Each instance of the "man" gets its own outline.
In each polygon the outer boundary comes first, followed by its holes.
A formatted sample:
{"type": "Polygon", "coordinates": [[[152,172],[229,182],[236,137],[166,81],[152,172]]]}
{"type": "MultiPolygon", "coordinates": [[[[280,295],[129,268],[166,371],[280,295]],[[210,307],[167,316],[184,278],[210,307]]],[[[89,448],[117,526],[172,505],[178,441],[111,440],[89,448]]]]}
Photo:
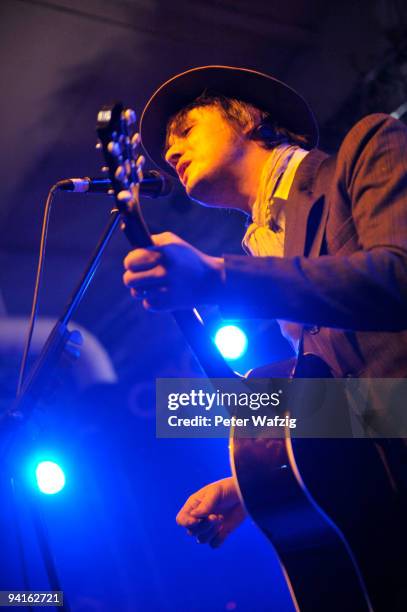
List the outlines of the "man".
{"type": "MultiPolygon", "coordinates": [[[[305,352],[315,353],[326,361],[335,377],[405,378],[407,374],[407,157],[407,130],[403,124],[381,113],[365,118],[348,133],[336,157],[330,158],[317,149],[318,132],[314,117],[304,100],[285,84],[255,71],[228,67],[211,66],[189,70],[164,83],[146,104],[141,123],[142,142],[149,156],[159,166],[178,176],[190,197],[206,206],[240,209],[252,219],[242,243],[251,256],[210,257],[170,233],[153,236],[155,248],[134,250],[125,258],[124,282],[146,309],[170,310],[217,303],[227,317],[259,317],[279,319],[282,331],[296,350],[299,361],[305,352]]],[[[232,478],[210,484],[191,496],[178,514],[177,521],[201,542],[217,547],[246,516],[232,478]]]]}

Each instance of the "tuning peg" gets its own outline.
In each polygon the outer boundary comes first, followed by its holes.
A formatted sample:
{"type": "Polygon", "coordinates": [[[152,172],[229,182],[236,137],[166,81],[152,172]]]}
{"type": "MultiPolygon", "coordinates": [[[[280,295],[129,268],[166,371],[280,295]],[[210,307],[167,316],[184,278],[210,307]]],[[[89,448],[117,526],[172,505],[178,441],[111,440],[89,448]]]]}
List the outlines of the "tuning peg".
{"type": "Polygon", "coordinates": [[[144,165],[146,160],[144,156],[142,155],[141,155],[137,158],[136,163],[137,169],[141,169],[144,165]]]}
{"type": "Polygon", "coordinates": [[[100,169],[102,173],[108,173],[109,171],[109,167],[107,166],[102,166],[100,169]]]}
{"type": "Polygon", "coordinates": [[[110,189],[107,191],[107,195],[112,196],[114,195],[114,189],[110,189]]]}
{"type": "Polygon", "coordinates": [[[138,157],[136,161],[136,172],[139,183],[140,182],[143,180],[143,172],[142,170],[146,160],[145,161],[145,157],[141,155],[141,156],[138,157]]]}
{"type": "Polygon", "coordinates": [[[119,166],[118,166],[115,172],[115,178],[119,181],[123,181],[123,180],[125,177],[125,173],[124,169],[122,165],[121,165],[119,166]]]}
{"type": "Polygon", "coordinates": [[[130,176],[132,171],[132,168],[131,163],[127,158],[124,163],[123,169],[126,175],[126,176],[130,176]]]}
{"type": "Polygon", "coordinates": [[[96,150],[98,150],[102,149],[102,143],[99,141],[98,141],[95,146],[96,150]]]}
{"type": "Polygon", "coordinates": [[[116,157],[120,157],[119,156],[121,153],[121,148],[118,142],[116,142],[110,141],[107,148],[109,152],[110,153],[116,157]]]}
{"type": "Polygon", "coordinates": [[[127,123],[129,124],[133,124],[136,122],[137,118],[135,111],[129,108],[124,111],[124,117],[127,123]]]}
{"type": "Polygon", "coordinates": [[[126,190],[123,190],[118,193],[117,198],[120,202],[124,202],[125,203],[131,200],[132,199],[132,195],[130,191],[126,190]]]}
{"type": "Polygon", "coordinates": [[[140,144],[141,140],[140,134],[137,132],[132,136],[131,141],[131,143],[134,150],[140,144]]]}

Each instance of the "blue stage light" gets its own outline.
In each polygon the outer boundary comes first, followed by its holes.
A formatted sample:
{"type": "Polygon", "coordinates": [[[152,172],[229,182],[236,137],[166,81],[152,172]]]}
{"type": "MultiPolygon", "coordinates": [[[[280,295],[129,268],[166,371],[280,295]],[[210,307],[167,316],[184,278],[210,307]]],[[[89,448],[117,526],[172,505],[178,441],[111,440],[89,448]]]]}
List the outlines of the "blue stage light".
{"type": "Polygon", "coordinates": [[[223,325],[217,332],[215,336],[215,343],[224,358],[232,360],[237,359],[243,355],[247,348],[247,338],[244,332],[240,328],[235,325],[223,325]]]}
{"type": "Polygon", "coordinates": [[[42,461],[36,466],[35,473],[38,487],[41,492],[45,494],[55,494],[61,491],[65,485],[65,475],[61,467],[56,463],[52,461],[42,461]]]}

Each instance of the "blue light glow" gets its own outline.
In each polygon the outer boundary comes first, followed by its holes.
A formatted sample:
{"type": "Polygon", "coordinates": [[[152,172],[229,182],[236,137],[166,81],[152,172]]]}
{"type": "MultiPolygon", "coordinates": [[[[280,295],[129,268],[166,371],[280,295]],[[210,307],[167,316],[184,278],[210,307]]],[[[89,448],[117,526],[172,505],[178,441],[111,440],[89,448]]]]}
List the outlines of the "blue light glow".
{"type": "Polygon", "coordinates": [[[224,325],[217,332],[214,340],[217,347],[224,358],[232,360],[237,359],[245,353],[248,344],[246,335],[240,328],[234,325],[224,325]]]}
{"type": "Polygon", "coordinates": [[[65,475],[62,469],[57,463],[50,461],[42,461],[36,466],[35,473],[38,487],[41,492],[45,494],[55,494],[61,491],[65,485],[65,475]]]}

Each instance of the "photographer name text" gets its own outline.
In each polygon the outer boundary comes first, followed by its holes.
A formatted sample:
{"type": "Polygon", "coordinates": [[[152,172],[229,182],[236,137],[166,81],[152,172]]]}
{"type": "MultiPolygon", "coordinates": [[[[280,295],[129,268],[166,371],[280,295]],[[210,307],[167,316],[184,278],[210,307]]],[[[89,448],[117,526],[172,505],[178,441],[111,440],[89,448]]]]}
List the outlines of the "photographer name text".
{"type": "Polygon", "coordinates": [[[296,418],[282,417],[277,416],[269,417],[262,415],[251,415],[251,417],[244,418],[232,416],[226,417],[219,415],[212,417],[198,415],[190,418],[182,417],[175,415],[168,416],[168,425],[171,427],[215,427],[246,427],[250,426],[259,427],[287,427],[292,429],[296,427],[296,418]]]}

